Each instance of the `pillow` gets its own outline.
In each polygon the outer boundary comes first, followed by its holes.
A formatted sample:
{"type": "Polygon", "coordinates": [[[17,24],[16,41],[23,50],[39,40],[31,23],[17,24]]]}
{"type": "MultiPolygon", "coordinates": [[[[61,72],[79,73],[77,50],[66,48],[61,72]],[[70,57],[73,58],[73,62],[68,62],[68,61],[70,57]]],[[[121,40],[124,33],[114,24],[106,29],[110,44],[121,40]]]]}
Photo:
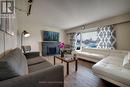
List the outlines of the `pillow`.
{"type": "Polygon", "coordinates": [[[128,55],[125,56],[123,63],[124,68],[129,69],[130,69],[130,53],[129,51],[128,55]]]}
{"type": "Polygon", "coordinates": [[[1,60],[7,62],[10,67],[19,75],[21,76],[29,74],[28,73],[28,68],[27,61],[25,57],[20,48],[17,48],[13,50],[6,55],[3,57],[5,58],[1,58],[4,60],[1,60]]]}
{"type": "Polygon", "coordinates": [[[0,81],[12,78],[18,76],[18,74],[13,70],[12,69],[8,64],[7,62],[1,61],[0,62],[0,81]]]}

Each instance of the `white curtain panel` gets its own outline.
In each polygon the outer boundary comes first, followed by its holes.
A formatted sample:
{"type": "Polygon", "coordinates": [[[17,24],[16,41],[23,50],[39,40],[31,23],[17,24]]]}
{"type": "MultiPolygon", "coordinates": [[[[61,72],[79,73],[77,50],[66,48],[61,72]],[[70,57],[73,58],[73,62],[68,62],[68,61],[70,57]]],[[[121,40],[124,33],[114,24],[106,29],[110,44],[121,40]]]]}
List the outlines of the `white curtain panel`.
{"type": "Polygon", "coordinates": [[[72,50],[75,50],[76,38],[76,33],[70,33],[70,43],[72,50]]]}

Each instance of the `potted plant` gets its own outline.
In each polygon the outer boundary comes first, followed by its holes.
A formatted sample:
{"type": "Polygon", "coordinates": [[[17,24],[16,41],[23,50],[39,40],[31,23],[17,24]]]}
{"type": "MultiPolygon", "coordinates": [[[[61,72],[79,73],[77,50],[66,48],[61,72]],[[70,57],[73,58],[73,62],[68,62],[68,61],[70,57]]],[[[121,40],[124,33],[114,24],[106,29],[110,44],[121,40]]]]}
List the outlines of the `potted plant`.
{"type": "Polygon", "coordinates": [[[64,42],[60,42],[58,45],[58,46],[60,49],[61,58],[62,57],[64,57],[64,42]]]}

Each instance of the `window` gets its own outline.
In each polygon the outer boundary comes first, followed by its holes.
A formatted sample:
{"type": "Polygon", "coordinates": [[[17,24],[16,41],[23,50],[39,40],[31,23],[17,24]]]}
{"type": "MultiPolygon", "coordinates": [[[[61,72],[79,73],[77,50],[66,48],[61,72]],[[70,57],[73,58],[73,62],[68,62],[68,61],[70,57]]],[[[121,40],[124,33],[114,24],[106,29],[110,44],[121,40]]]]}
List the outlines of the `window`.
{"type": "Polygon", "coordinates": [[[109,26],[105,26],[98,28],[93,28],[93,31],[91,28],[91,32],[89,29],[87,32],[78,33],[76,36],[76,40],[77,38],[76,42],[75,46],[76,44],[76,50],[80,50],[80,47],[87,48],[104,48],[115,49],[116,47],[116,33],[114,28],[113,30],[113,25],[107,25],[109,26]]]}
{"type": "Polygon", "coordinates": [[[97,42],[98,34],[96,30],[94,31],[82,33],[82,47],[85,48],[97,48],[97,42]]]}
{"type": "Polygon", "coordinates": [[[77,33],[76,36],[76,45],[75,43],[76,50],[80,50],[81,44],[83,48],[97,48],[97,42],[98,34],[97,30],[93,30],[95,31],[81,33],[77,33]]]}

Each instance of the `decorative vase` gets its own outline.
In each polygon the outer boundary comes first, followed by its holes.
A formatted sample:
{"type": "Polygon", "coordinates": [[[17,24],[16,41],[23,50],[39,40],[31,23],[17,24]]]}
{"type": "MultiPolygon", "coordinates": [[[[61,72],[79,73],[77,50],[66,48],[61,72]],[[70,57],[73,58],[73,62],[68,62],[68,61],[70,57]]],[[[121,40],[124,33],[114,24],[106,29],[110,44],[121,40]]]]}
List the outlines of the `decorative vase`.
{"type": "Polygon", "coordinates": [[[64,51],[61,51],[61,57],[64,57],[64,51]]]}

